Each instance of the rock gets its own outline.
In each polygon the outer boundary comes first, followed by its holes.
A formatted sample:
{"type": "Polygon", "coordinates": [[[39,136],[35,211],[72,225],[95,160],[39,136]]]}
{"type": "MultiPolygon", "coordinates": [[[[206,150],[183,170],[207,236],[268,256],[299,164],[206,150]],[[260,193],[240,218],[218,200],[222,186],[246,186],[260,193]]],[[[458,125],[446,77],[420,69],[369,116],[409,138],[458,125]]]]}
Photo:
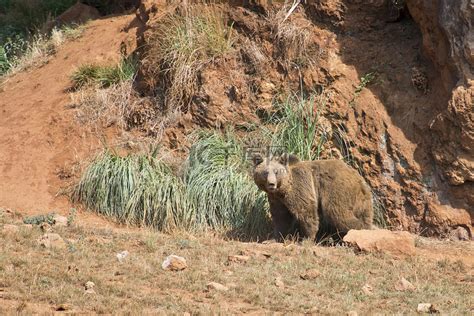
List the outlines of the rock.
{"type": "Polygon", "coordinates": [[[471,240],[471,238],[468,231],[465,227],[459,226],[450,231],[448,235],[450,240],[455,241],[467,241],[471,240]]]}
{"type": "Polygon", "coordinates": [[[406,2],[411,16],[415,22],[419,25],[423,39],[423,51],[433,62],[441,74],[445,81],[446,85],[455,83],[456,77],[463,80],[472,76],[471,68],[474,64],[469,44],[472,43],[472,39],[474,7],[472,1],[466,0],[453,1],[445,0],[407,0],[406,2]],[[446,81],[449,77],[452,81],[446,81]]]}
{"type": "Polygon", "coordinates": [[[38,239],[38,241],[39,245],[49,249],[51,248],[62,249],[66,248],[67,244],[66,243],[60,235],[55,233],[46,233],[38,239]]]}
{"type": "Polygon", "coordinates": [[[62,303],[64,304],[59,304],[55,309],[55,311],[67,311],[72,309],[72,306],[68,304],[66,304],[62,303]]]}
{"type": "Polygon", "coordinates": [[[350,311],[345,315],[350,316],[358,316],[358,313],[355,311],[350,311]]]}
{"type": "Polygon", "coordinates": [[[20,227],[16,225],[8,224],[3,225],[2,234],[7,235],[12,235],[18,233],[20,229],[20,227]]]}
{"type": "Polygon", "coordinates": [[[362,288],[362,292],[367,295],[369,296],[373,295],[373,287],[370,285],[369,284],[365,284],[362,288]]]}
{"type": "Polygon", "coordinates": [[[94,294],[96,293],[94,289],[95,285],[92,281],[88,281],[87,283],[86,281],[85,288],[85,293],[83,294],[94,294]]]}
{"type": "Polygon", "coordinates": [[[439,310],[436,309],[433,304],[429,303],[419,303],[417,307],[417,312],[420,313],[431,313],[429,314],[435,313],[439,313],[439,310]]]}
{"type": "Polygon", "coordinates": [[[78,2],[63,13],[56,18],[56,20],[60,25],[69,24],[79,24],[87,22],[89,20],[96,19],[101,16],[98,10],[91,6],[82,3],[78,2]]]}
{"type": "Polygon", "coordinates": [[[275,287],[276,286],[279,288],[284,288],[284,283],[281,278],[282,277],[276,277],[274,283],[275,283],[275,287]]]}
{"type": "Polygon", "coordinates": [[[416,253],[414,236],[407,232],[403,231],[391,231],[383,229],[378,230],[350,230],[343,239],[343,241],[361,251],[368,252],[378,252],[387,253],[395,256],[412,255],[416,253]]]}
{"type": "Polygon", "coordinates": [[[129,253],[127,250],[121,252],[116,254],[116,256],[120,263],[121,263],[128,257],[129,253]]]}
{"type": "Polygon", "coordinates": [[[210,290],[224,291],[228,291],[229,288],[219,283],[215,282],[211,282],[207,284],[207,289],[210,290]]]}
{"type": "Polygon", "coordinates": [[[186,259],[182,257],[174,255],[171,255],[166,258],[162,264],[162,268],[165,270],[176,271],[180,271],[186,269],[187,267],[186,259]]]}
{"type": "Polygon", "coordinates": [[[228,259],[229,262],[244,263],[248,262],[250,260],[250,256],[244,255],[230,255],[229,254],[228,259]]]}
{"type": "Polygon", "coordinates": [[[53,216],[54,226],[68,226],[68,221],[67,217],[56,214],[53,216]]]}
{"type": "Polygon", "coordinates": [[[305,273],[301,274],[300,277],[301,279],[306,280],[313,280],[320,276],[320,274],[321,274],[319,270],[312,268],[305,270],[305,273]]]}
{"type": "Polygon", "coordinates": [[[29,231],[33,229],[33,225],[31,224],[22,224],[21,226],[20,224],[20,229],[22,229],[26,231],[29,231]]]}
{"type": "Polygon", "coordinates": [[[413,291],[416,289],[414,285],[410,282],[404,278],[403,277],[396,283],[395,288],[398,291],[413,291]]]}

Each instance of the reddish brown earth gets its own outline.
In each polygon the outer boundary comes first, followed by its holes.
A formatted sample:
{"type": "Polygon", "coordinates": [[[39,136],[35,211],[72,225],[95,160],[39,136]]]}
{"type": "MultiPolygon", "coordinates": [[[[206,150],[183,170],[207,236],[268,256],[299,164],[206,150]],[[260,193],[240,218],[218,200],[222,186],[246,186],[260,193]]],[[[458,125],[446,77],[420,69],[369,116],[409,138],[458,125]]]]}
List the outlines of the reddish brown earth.
{"type": "MultiPolygon", "coordinates": [[[[472,170],[472,77],[466,69],[466,59],[449,58],[450,20],[438,26],[437,11],[425,1],[408,1],[408,7],[413,16],[397,20],[385,1],[376,1],[366,4],[355,1],[332,0],[324,3],[308,4],[290,16],[290,22],[309,28],[311,47],[317,48],[317,62],[315,67],[292,68],[283,62],[282,55],[291,53],[291,46],[286,52],[273,41],[271,26],[265,16],[273,8],[264,1],[233,1],[222,7],[236,32],[236,50],[211,64],[202,73],[201,84],[188,111],[177,124],[166,130],[165,144],[174,148],[186,150],[185,135],[197,127],[221,126],[229,122],[236,124],[259,123],[256,111],[270,110],[272,96],[281,91],[296,90],[301,82],[305,91],[321,86],[332,95],[323,113],[334,129],[337,125],[343,129],[351,143],[351,152],[365,177],[385,206],[390,227],[430,235],[444,236],[460,226],[471,238],[474,200],[472,170]],[[266,58],[256,63],[247,55],[249,42],[257,46],[266,58]],[[376,73],[375,79],[354,99],[354,93],[367,73],[376,73]],[[455,65],[463,65],[459,71],[455,65]]],[[[153,28],[170,8],[165,1],[143,1],[136,15],[107,18],[92,22],[80,39],[64,44],[45,66],[11,77],[0,92],[0,206],[13,208],[29,214],[54,210],[66,212],[70,205],[65,197],[55,196],[79,168],[81,163],[100,148],[98,141],[74,121],[73,111],[67,108],[69,76],[75,67],[86,62],[113,62],[118,60],[120,43],[125,40],[130,48],[150,41],[153,28]]],[[[441,0],[435,5],[444,5],[441,0]]]]}
{"type": "MultiPolygon", "coordinates": [[[[0,207],[10,208],[25,214],[34,214],[55,211],[66,214],[69,210],[70,204],[66,196],[57,196],[68,179],[74,175],[81,163],[102,147],[95,136],[91,135],[76,122],[73,110],[67,107],[70,102],[68,90],[71,84],[69,78],[76,67],[86,63],[116,63],[120,57],[120,45],[122,41],[127,42],[136,29],[124,33],[123,28],[128,25],[131,16],[119,16],[94,21],[90,23],[82,36],[78,39],[65,43],[45,65],[10,77],[1,87],[0,98],[0,207]]],[[[98,219],[91,216],[91,222],[98,219]]]]}

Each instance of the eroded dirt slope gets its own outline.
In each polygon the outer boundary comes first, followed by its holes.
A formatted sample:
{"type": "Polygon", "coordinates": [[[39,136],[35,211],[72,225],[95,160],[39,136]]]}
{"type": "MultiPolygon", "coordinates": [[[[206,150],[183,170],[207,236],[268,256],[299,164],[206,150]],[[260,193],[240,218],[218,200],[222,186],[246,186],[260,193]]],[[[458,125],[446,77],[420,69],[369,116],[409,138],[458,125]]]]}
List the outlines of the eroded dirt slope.
{"type": "Polygon", "coordinates": [[[76,122],[73,110],[66,107],[70,103],[69,90],[71,84],[69,77],[76,67],[86,63],[116,63],[120,57],[120,45],[123,41],[128,42],[129,36],[134,35],[135,29],[123,30],[130,20],[130,15],[102,19],[91,22],[81,37],[73,41],[66,42],[46,64],[38,68],[18,74],[8,79],[2,86],[0,93],[0,206],[14,209],[26,214],[41,213],[52,211],[67,212],[69,208],[69,202],[65,197],[57,196],[61,188],[74,171],[74,167],[101,147],[97,138],[91,135],[76,122]]]}

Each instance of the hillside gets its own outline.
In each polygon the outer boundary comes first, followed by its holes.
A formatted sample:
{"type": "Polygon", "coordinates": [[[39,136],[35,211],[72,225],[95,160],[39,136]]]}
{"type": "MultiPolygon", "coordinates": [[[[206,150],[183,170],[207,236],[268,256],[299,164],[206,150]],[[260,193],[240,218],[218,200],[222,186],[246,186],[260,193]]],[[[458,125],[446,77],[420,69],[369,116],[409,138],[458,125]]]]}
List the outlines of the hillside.
{"type": "MultiPolygon", "coordinates": [[[[78,27],[55,29],[45,41],[46,51],[3,76],[0,88],[0,217],[2,245],[0,259],[0,311],[26,313],[60,311],[105,313],[128,312],[173,313],[306,313],[321,314],[414,313],[419,303],[433,303],[431,312],[466,314],[474,310],[471,296],[474,252],[472,240],[474,208],[473,63],[471,41],[473,9],[466,3],[416,0],[370,2],[337,0],[301,2],[294,11],[280,1],[221,1],[208,6],[196,1],[182,3],[157,0],[115,2],[83,1],[97,8],[77,5],[43,28],[69,19],[82,22],[84,11],[93,19],[78,27]],[[388,251],[355,251],[347,245],[326,246],[288,240],[281,244],[261,243],[270,230],[266,201],[251,181],[248,161],[242,158],[247,147],[260,149],[280,145],[306,159],[342,159],[362,175],[373,192],[377,225],[393,231],[410,231],[410,254],[399,256],[388,251]],[[24,219],[53,212],[73,219],[66,227],[45,224],[21,226],[24,219]],[[163,261],[170,253],[186,257],[189,268],[174,273],[160,268],[163,261]],[[43,247],[40,242],[48,233],[59,233],[61,247],[43,247]],[[82,293],[88,280],[96,284],[92,295],[82,293]],[[126,249],[131,256],[123,263],[115,255],[126,249]],[[216,288],[208,282],[218,282],[227,289],[216,288]],[[317,270],[316,276],[304,276],[310,269],[317,270]]],[[[403,252],[404,242],[390,241],[387,245],[403,252]]]]}

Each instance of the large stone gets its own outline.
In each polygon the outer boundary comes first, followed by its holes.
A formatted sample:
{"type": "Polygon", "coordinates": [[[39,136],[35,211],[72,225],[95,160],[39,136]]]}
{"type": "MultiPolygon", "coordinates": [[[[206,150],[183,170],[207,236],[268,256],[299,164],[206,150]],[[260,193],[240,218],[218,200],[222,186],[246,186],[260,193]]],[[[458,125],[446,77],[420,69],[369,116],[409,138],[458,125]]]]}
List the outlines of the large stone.
{"type": "Polygon", "coordinates": [[[79,24],[87,22],[89,20],[97,19],[101,16],[99,11],[95,8],[91,6],[78,2],[72,6],[63,13],[56,18],[56,24],[60,25],[71,24],[79,24]]]}
{"type": "Polygon", "coordinates": [[[91,6],[78,2],[72,6],[52,21],[49,22],[44,25],[43,30],[47,32],[51,31],[55,27],[60,27],[64,25],[82,24],[90,20],[96,19],[101,16],[99,11],[95,8],[91,6]]]}
{"type": "Polygon", "coordinates": [[[361,251],[368,252],[379,252],[386,253],[397,256],[412,255],[416,253],[415,244],[415,240],[413,235],[404,231],[391,231],[383,229],[378,230],[350,230],[344,238],[343,241],[356,248],[361,251]]]}

